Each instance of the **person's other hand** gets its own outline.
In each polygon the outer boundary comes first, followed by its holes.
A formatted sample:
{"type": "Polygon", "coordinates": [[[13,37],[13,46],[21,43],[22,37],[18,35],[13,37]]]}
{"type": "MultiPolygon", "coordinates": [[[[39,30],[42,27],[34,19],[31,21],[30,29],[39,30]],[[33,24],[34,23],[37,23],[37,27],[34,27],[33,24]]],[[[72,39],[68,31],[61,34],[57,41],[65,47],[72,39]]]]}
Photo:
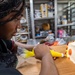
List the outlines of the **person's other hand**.
{"type": "Polygon", "coordinates": [[[35,56],[36,58],[41,59],[45,56],[45,55],[50,53],[50,47],[44,44],[40,44],[38,45],[34,48],[35,56]]]}

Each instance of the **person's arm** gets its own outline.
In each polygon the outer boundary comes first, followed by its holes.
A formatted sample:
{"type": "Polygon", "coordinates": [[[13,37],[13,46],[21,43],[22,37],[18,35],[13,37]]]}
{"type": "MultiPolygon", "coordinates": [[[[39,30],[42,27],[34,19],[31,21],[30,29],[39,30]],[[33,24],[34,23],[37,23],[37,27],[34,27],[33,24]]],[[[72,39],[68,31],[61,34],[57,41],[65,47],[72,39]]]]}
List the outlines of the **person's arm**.
{"type": "Polygon", "coordinates": [[[20,47],[26,48],[27,50],[31,50],[36,46],[33,45],[23,44],[19,42],[15,42],[16,45],[20,47]]]}
{"type": "Polygon", "coordinates": [[[39,75],[59,75],[56,67],[53,59],[50,53],[50,49],[47,45],[41,44],[37,45],[34,49],[35,53],[35,57],[39,59],[41,59],[41,70],[39,75]]]}
{"type": "Polygon", "coordinates": [[[48,53],[48,54],[45,55],[42,59],[41,66],[41,70],[39,75],[59,75],[57,69],[53,60],[52,56],[48,53]]]}

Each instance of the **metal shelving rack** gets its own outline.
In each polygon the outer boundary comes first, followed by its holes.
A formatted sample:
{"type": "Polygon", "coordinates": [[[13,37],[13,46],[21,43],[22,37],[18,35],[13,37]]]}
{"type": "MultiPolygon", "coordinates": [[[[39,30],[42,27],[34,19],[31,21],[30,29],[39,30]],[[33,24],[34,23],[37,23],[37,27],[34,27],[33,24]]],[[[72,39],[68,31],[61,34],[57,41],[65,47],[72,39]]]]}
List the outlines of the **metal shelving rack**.
{"type": "Polygon", "coordinates": [[[29,22],[29,16],[28,7],[26,7],[25,10],[25,15],[24,16],[26,20],[26,22],[20,24],[23,26],[27,26],[28,28],[28,32],[19,32],[15,34],[21,34],[19,35],[25,34],[26,35],[27,33],[28,37],[29,38],[30,38],[29,25],[30,25],[29,22]]]}
{"type": "Polygon", "coordinates": [[[65,24],[67,25],[61,24],[63,25],[57,25],[57,27],[62,27],[71,26],[75,25],[74,21],[73,23],[65,24]]]}
{"type": "Polygon", "coordinates": [[[72,18],[71,17],[72,22],[75,22],[75,3],[72,3],[71,6],[71,16],[72,18]]]}
{"type": "MultiPolygon", "coordinates": [[[[41,1],[36,0],[35,1],[33,0],[28,0],[28,4],[30,5],[30,12],[31,24],[31,28],[32,38],[35,39],[36,38],[35,35],[35,21],[40,20],[47,20],[54,19],[54,26],[55,24],[54,28],[55,32],[54,30],[55,36],[56,39],[57,37],[57,33],[58,27],[67,27],[75,25],[75,23],[71,23],[64,25],[58,25],[57,22],[57,16],[58,18],[57,12],[57,8],[58,10],[57,5],[59,3],[63,3],[61,4],[66,3],[70,2],[69,1],[67,0],[54,0],[54,11],[55,9],[54,14],[55,14],[54,17],[48,18],[34,18],[34,4],[37,4],[49,2],[46,0],[42,0],[44,1],[40,0],[41,1]]],[[[72,1],[74,0],[71,0],[70,3],[72,1]]]]}
{"type": "Polygon", "coordinates": [[[30,17],[29,9],[27,8],[25,8],[26,12],[26,17],[28,29],[28,32],[25,32],[28,34],[28,38],[30,38],[30,21],[29,17],[30,17]]]}
{"type": "MultiPolygon", "coordinates": [[[[75,23],[75,7],[75,2],[71,2],[71,8],[70,6],[71,12],[71,18],[70,18],[72,22],[74,22],[75,23]]],[[[71,26],[71,35],[75,35],[74,31],[75,33],[75,25],[74,23],[74,26],[71,26]]]]}
{"type": "Polygon", "coordinates": [[[41,20],[50,19],[54,19],[54,17],[49,17],[51,18],[47,17],[49,18],[34,18],[34,20],[41,20]]]}
{"type": "MultiPolygon", "coordinates": [[[[30,0],[30,13],[31,19],[31,23],[32,27],[31,25],[32,33],[32,38],[35,39],[36,38],[35,35],[35,21],[40,20],[47,20],[54,19],[55,29],[54,27],[55,31],[57,31],[57,20],[56,22],[57,18],[56,19],[57,15],[56,16],[57,12],[57,0],[54,0],[54,9],[55,11],[54,12],[55,16],[53,17],[48,18],[50,17],[47,18],[34,18],[34,4],[39,4],[49,2],[49,1],[50,0],[46,1],[48,0],[45,0],[41,1],[43,0],[39,1],[37,0],[33,1],[35,0],[30,0]]],[[[55,32],[55,37],[57,33],[55,32]]]]}
{"type": "Polygon", "coordinates": [[[27,26],[28,27],[27,31],[28,29],[27,33],[26,31],[18,31],[15,36],[13,36],[12,40],[17,41],[19,40],[15,40],[19,38],[18,36],[17,38],[18,35],[23,36],[21,35],[26,35],[27,37],[27,39],[26,40],[30,38],[30,33],[29,29],[30,27],[29,16],[30,18],[29,14],[28,7],[25,8],[25,12],[24,19],[27,21],[23,22],[23,21],[20,22],[22,26],[27,26]]]}
{"type": "MultiPolygon", "coordinates": [[[[75,1],[73,0],[67,1],[69,0],[62,1],[64,0],[56,0],[58,1],[57,4],[59,3],[64,4],[62,3],[67,3],[67,7],[62,10],[65,10],[66,13],[67,11],[67,20],[71,22],[71,23],[66,24],[64,25],[62,24],[58,25],[57,23],[57,28],[66,27],[67,27],[67,31],[71,37],[72,35],[72,27],[73,29],[75,25],[75,21],[72,21],[73,17],[73,13],[71,12],[72,10],[72,6],[74,2],[75,4],[75,1]]],[[[66,15],[65,13],[64,13],[63,11],[64,15],[66,15]]],[[[55,31],[57,32],[57,30],[55,31]]],[[[58,9],[58,8],[57,7],[57,9],[58,9]]],[[[75,18],[74,17],[74,19],[75,19],[75,18]]],[[[56,33],[56,34],[57,34],[58,33],[56,33]]],[[[56,36],[57,38],[57,35],[56,36]]]]}
{"type": "Polygon", "coordinates": [[[57,38],[57,0],[53,1],[55,2],[54,7],[55,5],[55,38],[57,38]]]}

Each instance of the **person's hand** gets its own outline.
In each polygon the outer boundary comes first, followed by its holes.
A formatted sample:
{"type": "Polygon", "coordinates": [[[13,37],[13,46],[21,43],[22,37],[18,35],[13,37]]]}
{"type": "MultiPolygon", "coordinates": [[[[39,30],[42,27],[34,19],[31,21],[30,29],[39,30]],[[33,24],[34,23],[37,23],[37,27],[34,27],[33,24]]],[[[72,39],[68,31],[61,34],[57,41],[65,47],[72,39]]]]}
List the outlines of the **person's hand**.
{"type": "Polygon", "coordinates": [[[45,55],[50,53],[50,47],[44,44],[40,44],[38,45],[34,48],[35,56],[36,58],[41,59],[45,56],[45,55]]]}

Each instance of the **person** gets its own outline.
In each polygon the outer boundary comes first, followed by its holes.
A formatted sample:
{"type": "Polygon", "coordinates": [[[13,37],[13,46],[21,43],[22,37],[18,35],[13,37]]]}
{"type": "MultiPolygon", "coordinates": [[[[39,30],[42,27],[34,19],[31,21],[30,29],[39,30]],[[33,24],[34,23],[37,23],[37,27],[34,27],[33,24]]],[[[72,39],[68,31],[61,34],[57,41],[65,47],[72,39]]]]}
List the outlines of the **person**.
{"type": "MultiPolygon", "coordinates": [[[[16,56],[17,46],[14,46],[17,44],[13,42],[15,41],[11,41],[12,36],[14,36],[17,31],[17,28],[21,26],[20,24],[20,20],[23,15],[23,12],[25,7],[25,3],[24,1],[26,0],[0,0],[0,75],[5,75],[5,74],[9,75],[13,74],[14,75],[22,75],[22,74],[18,72],[19,71],[15,69],[17,64],[17,58],[16,56]]],[[[41,60],[41,70],[39,75],[58,75],[58,72],[52,57],[49,51],[50,49],[49,47],[43,44],[41,44],[37,45],[34,49],[35,55],[36,58],[41,60]]]]}

